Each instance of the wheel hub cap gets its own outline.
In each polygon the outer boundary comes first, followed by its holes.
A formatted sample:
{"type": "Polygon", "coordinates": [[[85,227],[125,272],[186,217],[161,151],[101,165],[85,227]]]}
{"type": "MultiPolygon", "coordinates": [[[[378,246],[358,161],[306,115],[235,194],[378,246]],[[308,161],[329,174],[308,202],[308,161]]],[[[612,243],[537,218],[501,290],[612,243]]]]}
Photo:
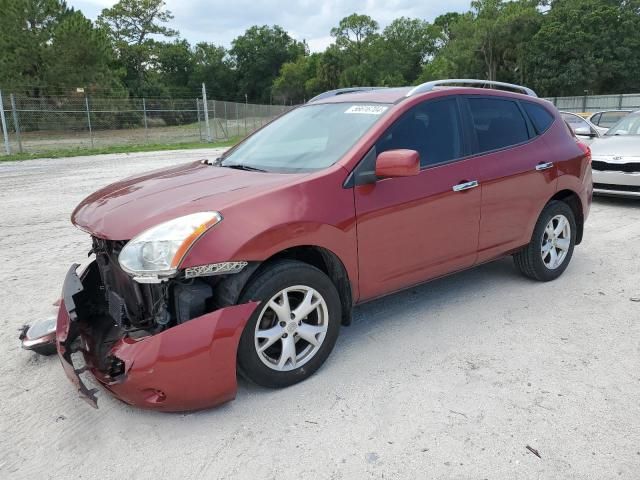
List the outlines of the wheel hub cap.
{"type": "Polygon", "coordinates": [[[571,227],[567,218],[563,215],[556,215],[548,223],[543,233],[541,244],[541,257],[546,267],[550,269],[556,269],[562,265],[569,251],[571,243],[571,227]]]}
{"type": "Polygon", "coordinates": [[[299,285],[286,288],[274,295],[269,301],[264,304],[255,328],[254,341],[256,351],[261,361],[270,368],[277,371],[288,371],[302,366],[314,357],[322,345],[327,332],[329,319],[327,306],[325,301],[318,291],[308,286],[299,285]]]}

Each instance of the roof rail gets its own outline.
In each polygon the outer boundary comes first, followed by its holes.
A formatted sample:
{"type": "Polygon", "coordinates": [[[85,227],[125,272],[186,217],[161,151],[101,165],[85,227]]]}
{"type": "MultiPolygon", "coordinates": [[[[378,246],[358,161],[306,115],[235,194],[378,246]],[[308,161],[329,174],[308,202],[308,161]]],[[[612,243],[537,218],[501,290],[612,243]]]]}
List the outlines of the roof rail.
{"type": "Polygon", "coordinates": [[[324,92],[310,99],[307,103],[311,103],[315,101],[343,94],[360,92],[381,89],[388,87],[370,87],[349,87],[332,90],[324,92]]]}
{"type": "Polygon", "coordinates": [[[472,86],[480,88],[488,88],[514,91],[523,94],[530,96],[537,97],[537,94],[529,88],[519,85],[501,82],[475,79],[448,79],[446,80],[439,80],[427,82],[417,86],[410,90],[405,96],[408,97],[417,94],[431,91],[437,87],[444,86],[472,86]]]}

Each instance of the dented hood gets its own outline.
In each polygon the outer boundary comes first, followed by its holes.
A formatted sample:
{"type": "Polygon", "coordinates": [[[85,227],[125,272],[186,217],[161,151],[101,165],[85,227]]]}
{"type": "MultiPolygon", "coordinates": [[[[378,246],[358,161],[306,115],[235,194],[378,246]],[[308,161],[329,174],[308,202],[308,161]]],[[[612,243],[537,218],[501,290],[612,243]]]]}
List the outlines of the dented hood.
{"type": "Polygon", "coordinates": [[[194,212],[215,210],[224,213],[224,208],[278,187],[293,183],[304,174],[281,174],[243,171],[209,165],[197,162],[151,172],[119,181],[97,191],[86,198],[78,205],[72,215],[73,224],[97,237],[112,240],[128,240],[147,229],[165,221],[194,212]]]}

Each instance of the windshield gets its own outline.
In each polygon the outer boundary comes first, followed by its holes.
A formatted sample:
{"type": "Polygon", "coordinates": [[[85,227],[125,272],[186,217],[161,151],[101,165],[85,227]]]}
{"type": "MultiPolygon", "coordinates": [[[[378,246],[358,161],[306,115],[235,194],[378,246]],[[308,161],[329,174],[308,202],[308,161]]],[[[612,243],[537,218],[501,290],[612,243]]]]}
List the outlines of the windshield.
{"type": "Polygon", "coordinates": [[[635,114],[627,116],[621,120],[607,131],[605,135],[609,136],[622,135],[640,135],[640,114],[635,114]]]}
{"type": "Polygon", "coordinates": [[[379,120],[388,109],[388,105],[374,104],[337,103],[331,104],[306,105],[298,108],[281,117],[258,132],[230,152],[220,161],[222,166],[274,172],[302,172],[319,170],[332,165],[338,161],[375,122],[379,120]]]}

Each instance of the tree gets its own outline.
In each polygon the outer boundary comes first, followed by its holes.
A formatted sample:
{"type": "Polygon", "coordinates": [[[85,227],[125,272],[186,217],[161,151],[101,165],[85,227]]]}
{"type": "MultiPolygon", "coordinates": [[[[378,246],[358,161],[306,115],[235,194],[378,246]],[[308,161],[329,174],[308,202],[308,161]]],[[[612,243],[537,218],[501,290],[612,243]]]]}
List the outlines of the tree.
{"type": "Polygon", "coordinates": [[[322,88],[321,84],[317,81],[318,67],[322,57],[321,53],[315,53],[308,56],[301,56],[294,62],[285,63],[282,67],[279,75],[275,80],[273,86],[273,97],[280,103],[301,103],[321,92],[322,88]]]}
{"type": "Polygon", "coordinates": [[[579,0],[555,0],[551,5],[538,32],[533,36],[527,50],[527,65],[536,88],[545,95],[581,95],[585,93],[618,93],[640,89],[640,82],[637,73],[640,68],[640,16],[639,1],[579,0]]]}
{"type": "Polygon", "coordinates": [[[335,38],[337,47],[346,52],[354,62],[356,66],[360,66],[365,60],[366,56],[366,51],[374,39],[379,27],[378,23],[370,17],[366,15],[359,15],[355,13],[342,19],[337,27],[332,28],[331,32],[331,36],[335,38]]]}
{"type": "Polygon", "coordinates": [[[112,51],[108,39],[93,27],[92,23],[79,12],[67,7],[65,1],[55,0],[0,0],[0,52],[0,86],[35,96],[53,93],[61,93],[59,88],[84,86],[103,87],[112,87],[117,85],[117,70],[110,65],[112,51]]]}
{"type": "Polygon", "coordinates": [[[423,20],[401,17],[391,22],[384,30],[381,36],[374,45],[374,53],[380,74],[379,83],[394,85],[412,84],[418,78],[426,61],[435,53],[437,42],[439,38],[439,29],[423,20]]]}
{"type": "Polygon", "coordinates": [[[57,0],[0,0],[0,50],[0,80],[5,86],[10,85],[28,84],[30,93],[38,95],[42,87],[46,85],[44,77],[44,63],[46,46],[51,40],[54,28],[57,22],[70,12],[65,3],[57,0]]]}
{"type": "Polygon", "coordinates": [[[118,55],[119,62],[126,70],[125,83],[134,94],[140,95],[149,94],[149,85],[145,85],[147,68],[156,52],[159,43],[151,36],[177,37],[178,32],[163,25],[173,18],[171,12],[165,8],[165,0],[121,0],[112,7],[103,9],[96,23],[109,35],[113,42],[118,55]]]}
{"type": "Polygon", "coordinates": [[[252,26],[242,35],[233,40],[230,52],[235,62],[238,78],[238,98],[244,99],[245,93],[251,101],[269,103],[272,85],[277,76],[283,64],[294,61],[300,56],[305,54],[307,50],[306,44],[297,41],[291,37],[278,25],[271,26],[252,26]]]}
{"type": "Polygon", "coordinates": [[[224,47],[214,45],[210,43],[201,42],[196,45],[193,53],[192,60],[194,62],[192,75],[189,84],[191,91],[197,91],[200,87],[202,83],[205,83],[208,94],[211,98],[226,99],[231,99],[236,97],[237,78],[236,73],[233,67],[233,62],[228,52],[224,47]]]}
{"type": "Polygon", "coordinates": [[[437,18],[435,23],[440,29],[439,49],[430,65],[426,66],[421,77],[424,80],[452,77],[484,78],[488,80],[519,81],[524,83],[527,79],[525,73],[525,61],[527,45],[538,30],[542,17],[536,0],[476,0],[471,3],[472,10],[464,14],[454,15],[449,14],[437,18]]]}
{"type": "Polygon", "coordinates": [[[71,88],[80,87],[87,87],[89,91],[95,88],[114,90],[120,90],[118,71],[112,67],[113,51],[110,43],[104,32],[95,28],[90,21],[79,12],[73,12],[64,16],[61,22],[57,24],[53,30],[50,44],[45,48],[46,54],[42,64],[44,68],[43,79],[46,85],[58,85],[71,88]]]}

